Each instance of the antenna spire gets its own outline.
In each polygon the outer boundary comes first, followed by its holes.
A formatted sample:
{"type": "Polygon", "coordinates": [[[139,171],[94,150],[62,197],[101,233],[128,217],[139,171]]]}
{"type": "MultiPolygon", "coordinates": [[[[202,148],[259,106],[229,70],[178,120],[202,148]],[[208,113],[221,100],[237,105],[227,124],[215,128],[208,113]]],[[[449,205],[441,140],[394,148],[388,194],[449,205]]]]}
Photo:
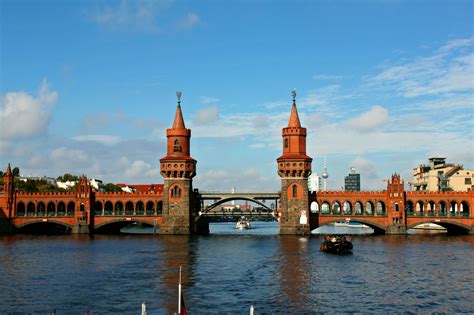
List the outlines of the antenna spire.
{"type": "Polygon", "coordinates": [[[178,105],[181,101],[182,92],[181,91],[177,91],[176,94],[178,101],[178,105]]]}

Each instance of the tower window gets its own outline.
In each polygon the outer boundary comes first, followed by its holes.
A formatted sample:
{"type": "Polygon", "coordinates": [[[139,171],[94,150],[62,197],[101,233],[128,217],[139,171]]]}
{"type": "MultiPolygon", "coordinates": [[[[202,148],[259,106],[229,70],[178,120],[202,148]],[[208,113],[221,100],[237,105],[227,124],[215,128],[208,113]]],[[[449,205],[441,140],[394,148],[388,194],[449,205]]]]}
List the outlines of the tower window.
{"type": "Polygon", "coordinates": [[[174,198],[180,197],[181,191],[181,190],[178,186],[174,186],[171,191],[171,197],[176,197],[174,198]]]}
{"type": "Polygon", "coordinates": [[[173,152],[181,152],[181,148],[179,140],[175,139],[177,140],[174,141],[173,152]]]}
{"type": "Polygon", "coordinates": [[[288,142],[288,138],[285,138],[284,141],[284,147],[287,148],[288,148],[289,144],[288,142]]]}
{"type": "Polygon", "coordinates": [[[292,190],[292,196],[293,198],[297,198],[298,193],[298,189],[297,185],[293,185],[292,190]]]}

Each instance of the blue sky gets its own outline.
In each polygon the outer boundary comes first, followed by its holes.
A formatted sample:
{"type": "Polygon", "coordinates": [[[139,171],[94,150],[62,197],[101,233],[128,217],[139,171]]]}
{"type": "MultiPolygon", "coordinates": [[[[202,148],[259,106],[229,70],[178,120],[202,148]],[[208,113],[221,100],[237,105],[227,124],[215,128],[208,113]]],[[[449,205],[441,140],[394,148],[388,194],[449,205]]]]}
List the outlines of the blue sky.
{"type": "Polygon", "coordinates": [[[313,158],[313,172],[322,172],[323,156],[327,157],[330,189],[340,189],[351,165],[360,171],[363,189],[383,189],[383,179],[398,171],[409,182],[412,169],[434,155],[447,157],[449,161],[463,163],[466,168],[474,168],[473,122],[474,80],[473,1],[122,1],[22,1],[0,0],[1,51],[0,72],[0,164],[5,166],[9,162],[20,167],[23,174],[57,176],[67,172],[88,175],[108,182],[161,183],[158,159],[165,155],[165,129],[171,126],[176,104],[175,90],[183,91],[182,105],[187,127],[192,129],[192,156],[199,161],[195,187],[205,190],[228,190],[234,187],[241,191],[271,191],[280,188],[275,159],[281,154],[281,128],[287,124],[291,105],[290,89],[297,88],[297,102],[302,124],[308,128],[308,152],[313,158]]]}

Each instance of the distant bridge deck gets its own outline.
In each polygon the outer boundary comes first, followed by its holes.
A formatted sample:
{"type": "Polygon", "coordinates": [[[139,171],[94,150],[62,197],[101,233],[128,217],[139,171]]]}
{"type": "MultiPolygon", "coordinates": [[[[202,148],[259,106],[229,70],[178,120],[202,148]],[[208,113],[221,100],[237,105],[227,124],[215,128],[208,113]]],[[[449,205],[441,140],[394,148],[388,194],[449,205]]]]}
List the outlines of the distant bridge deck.
{"type": "Polygon", "coordinates": [[[236,199],[240,198],[247,199],[272,200],[280,198],[280,193],[278,192],[249,193],[237,192],[236,193],[222,192],[209,192],[203,191],[205,192],[200,192],[201,199],[206,200],[232,199],[236,199]]]}

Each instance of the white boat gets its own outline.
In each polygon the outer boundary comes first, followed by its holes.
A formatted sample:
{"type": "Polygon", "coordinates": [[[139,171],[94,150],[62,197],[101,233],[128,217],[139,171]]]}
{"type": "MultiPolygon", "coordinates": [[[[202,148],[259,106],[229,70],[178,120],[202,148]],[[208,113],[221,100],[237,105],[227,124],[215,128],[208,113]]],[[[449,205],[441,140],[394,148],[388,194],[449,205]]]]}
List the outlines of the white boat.
{"type": "Polygon", "coordinates": [[[440,230],[444,231],[447,229],[439,225],[432,223],[424,223],[417,226],[413,227],[413,229],[420,230],[440,230]]]}
{"type": "Polygon", "coordinates": [[[357,228],[370,228],[370,227],[364,224],[348,221],[350,222],[344,221],[340,222],[335,222],[334,225],[336,227],[340,227],[357,228]]]}
{"type": "Polygon", "coordinates": [[[247,229],[251,229],[251,225],[249,219],[245,218],[247,217],[242,216],[236,224],[236,229],[242,229],[240,230],[247,229]]]}

